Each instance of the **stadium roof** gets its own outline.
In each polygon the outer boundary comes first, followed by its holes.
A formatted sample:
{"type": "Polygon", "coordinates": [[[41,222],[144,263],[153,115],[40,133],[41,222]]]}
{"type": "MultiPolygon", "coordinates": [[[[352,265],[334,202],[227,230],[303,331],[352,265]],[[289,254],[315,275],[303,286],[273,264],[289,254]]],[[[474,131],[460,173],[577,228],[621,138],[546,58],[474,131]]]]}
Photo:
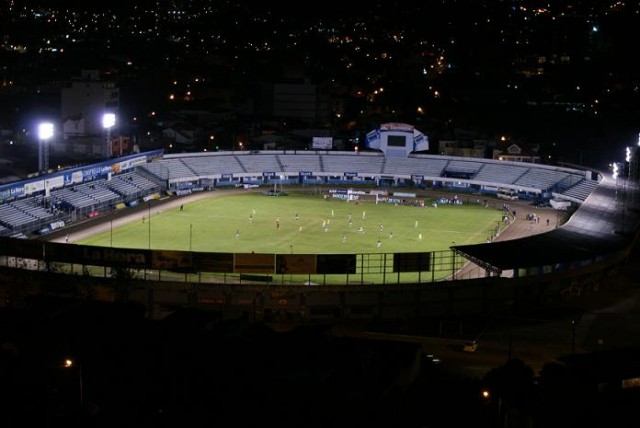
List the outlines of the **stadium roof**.
{"type": "Polygon", "coordinates": [[[553,265],[591,260],[621,250],[632,243],[637,229],[638,217],[636,198],[637,188],[628,183],[605,176],[595,190],[564,225],[549,232],[518,239],[482,244],[454,246],[453,250],[478,265],[494,272],[513,269],[553,265]]]}

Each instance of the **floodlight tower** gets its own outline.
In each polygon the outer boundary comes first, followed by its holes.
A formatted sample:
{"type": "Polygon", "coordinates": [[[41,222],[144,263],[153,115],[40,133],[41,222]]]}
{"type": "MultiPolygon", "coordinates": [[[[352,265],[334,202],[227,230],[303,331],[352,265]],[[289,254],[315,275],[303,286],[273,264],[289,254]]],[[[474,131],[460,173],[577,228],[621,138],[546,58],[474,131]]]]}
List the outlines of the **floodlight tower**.
{"type": "Polygon", "coordinates": [[[49,167],[49,151],[48,140],[52,138],[54,134],[54,125],[48,122],[44,122],[38,125],[38,132],[39,144],[38,151],[39,155],[38,160],[39,161],[38,168],[38,172],[46,172],[49,167]]]}
{"type": "Polygon", "coordinates": [[[627,148],[627,162],[628,174],[627,179],[630,190],[630,207],[635,210],[636,208],[638,193],[638,187],[640,183],[639,157],[640,155],[640,136],[636,145],[627,148]]]}
{"type": "Polygon", "coordinates": [[[114,113],[104,113],[102,120],[103,128],[105,129],[106,133],[105,157],[106,159],[110,158],[112,154],[111,145],[110,135],[111,129],[115,125],[116,121],[116,117],[114,113]]]}
{"type": "Polygon", "coordinates": [[[629,174],[630,180],[634,183],[640,182],[640,172],[638,162],[639,164],[640,146],[640,134],[636,145],[628,149],[629,174]]]}

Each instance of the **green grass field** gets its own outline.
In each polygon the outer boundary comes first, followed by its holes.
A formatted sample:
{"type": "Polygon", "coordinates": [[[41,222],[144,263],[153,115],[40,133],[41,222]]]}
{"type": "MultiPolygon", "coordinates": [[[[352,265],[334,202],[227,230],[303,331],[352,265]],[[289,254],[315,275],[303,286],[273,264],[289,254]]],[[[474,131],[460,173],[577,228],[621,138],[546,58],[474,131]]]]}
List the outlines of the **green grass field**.
{"type": "Polygon", "coordinates": [[[362,202],[357,203],[334,199],[325,201],[322,196],[294,192],[286,196],[267,196],[255,192],[222,194],[185,204],[183,212],[178,207],[167,209],[161,205],[151,208],[151,219],[139,220],[83,240],[79,244],[128,248],[168,249],[185,251],[218,252],[295,253],[300,254],[421,252],[447,249],[453,242],[457,245],[485,242],[501,219],[502,212],[494,208],[473,204],[431,206],[431,199],[425,207],[401,206],[386,203],[362,202]],[[364,233],[357,232],[362,226],[364,233]]]}

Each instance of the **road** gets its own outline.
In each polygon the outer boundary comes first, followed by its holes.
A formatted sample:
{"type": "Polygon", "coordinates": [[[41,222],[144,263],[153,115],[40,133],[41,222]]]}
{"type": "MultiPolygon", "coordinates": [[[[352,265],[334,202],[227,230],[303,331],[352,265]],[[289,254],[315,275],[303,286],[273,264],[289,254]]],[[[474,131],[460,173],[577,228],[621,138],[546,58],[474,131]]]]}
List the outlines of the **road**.
{"type": "Polygon", "coordinates": [[[640,274],[640,264],[636,255],[602,286],[600,290],[557,304],[538,318],[497,318],[489,320],[469,320],[451,325],[441,333],[432,328],[430,332],[415,334],[406,331],[417,328],[397,328],[398,333],[384,326],[375,327],[362,321],[335,325],[333,331],[337,337],[350,337],[367,339],[394,340],[421,344],[426,354],[432,354],[440,360],[439,368],[460,376],[480,379],[490,370],[503,364],[510,358],[518,358],[533,369],[538,374],[545,364],[570,354],[635,347],[640,347],[640,287],[635,280],[640,274]],[[462,343],[475,338],[480,343],[475,353],[462,352],[462,343]]]}

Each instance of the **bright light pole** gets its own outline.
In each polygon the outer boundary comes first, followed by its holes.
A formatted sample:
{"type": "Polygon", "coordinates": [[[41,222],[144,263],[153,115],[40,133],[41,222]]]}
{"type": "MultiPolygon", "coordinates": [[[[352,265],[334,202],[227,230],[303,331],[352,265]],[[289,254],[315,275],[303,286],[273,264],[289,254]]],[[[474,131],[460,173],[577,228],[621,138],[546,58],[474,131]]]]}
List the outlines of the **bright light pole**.
{"type": "Polygon", "coordinates": [[[77,365],[78,369],[79,391],[80,406],[82,407],[84,403],[83,385],[83,381],[81,365],[78,362],[78,364],[73,360],[68,358],[63,361],[63,367],[66,368],[71,368],[77,365]]]}
{"type": "Polygon", "coordinates": [[[482,389],[481,394],[482,398],[488,403],[493,404],[493,403],[497,404],[497,414],[498,420],[497,427],[504,427],[506,423],[503,423],[502,404],[502,398],[499,394],[497,397],[497,403],[491,391],[487,389],[482,389]]]}
{"type": "Polygon", "coordinates": [[[112,155],[110,135],[110,131],[113,126],[115,126],[116,121],[116,117],[114,113],[106,113],[103,115],[102,122],[103,127],[106,131],[106,141],[105,154],[105,158],[109,159],[112,155]]]}
{"type": "Polygon", "coordinates": [[[38,128],[39,148],[39,163],[38,168],[39,172],[46,172],[49,167],[49,153],[48,140],[52,138],[54,134],[54,125],[51,123],[46,122],[39,124],[38,128]]]}

